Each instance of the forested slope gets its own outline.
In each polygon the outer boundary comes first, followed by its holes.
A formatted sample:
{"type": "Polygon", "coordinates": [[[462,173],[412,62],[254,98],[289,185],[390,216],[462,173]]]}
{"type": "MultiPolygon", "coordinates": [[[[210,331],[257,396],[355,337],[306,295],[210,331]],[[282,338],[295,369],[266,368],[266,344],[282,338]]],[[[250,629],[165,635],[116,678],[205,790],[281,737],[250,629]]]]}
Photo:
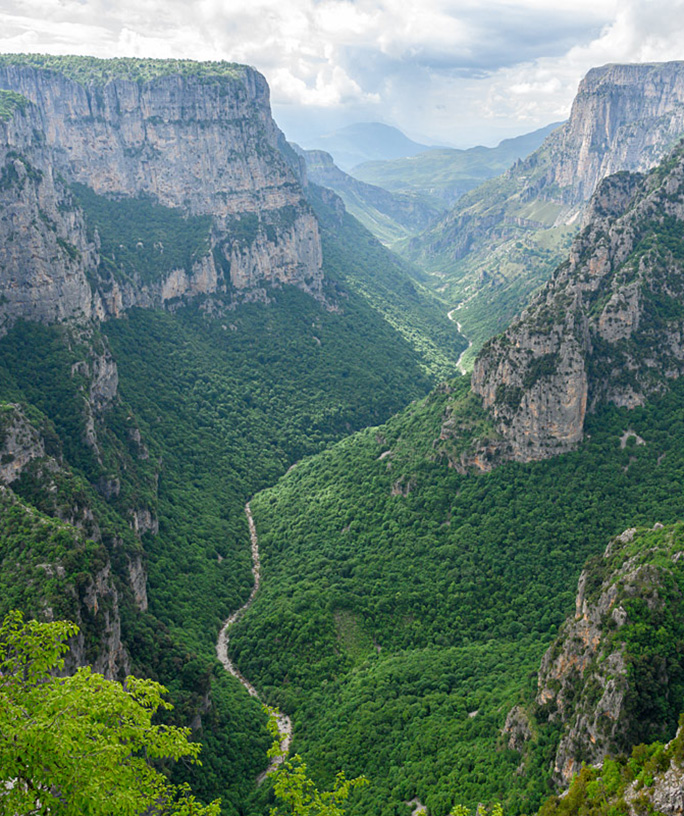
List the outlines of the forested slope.
{"type": "MultiPolygon", "coordinates": [[[[253,606],[238,625],[230,643],[239,668],[271,699],[293,715],[297,743],[323,777],[339,765],[352,773],[369,772],[376,781],[354,813],[404,813],[404,804],[416,796],[437,816],[445,816],[453,804],[501,800],[512,813],[534,811],[551,788],[562,720],[541,728],[522,774],[519,756],[500,735],[512,704],[528,696],[541,653],[571,608],[581,565],[626,528],[676,522],[684,514],[684,385],[680,377],[682,316],[679,298],[682,270],[682,152],[678,150],[646,177],[621,175],[604,183],[593,201],[593,219],[573,245],[572,256],[509,332],[489,344],[476,364],[477,390],[464,378],[448,383],[378,427],[370,428],[303,462],[251,502],[262,548],[263,586],[253,606]],[[521,407],[525,419],[513,428],[501,419],[521,407]]],[[[645,719],[629,732],[654,736],[645,707],[636,707],[645,719]]],[[[667,726],[671,731],[681,696],[674,688],[667,726]]],[[[675,653],[680,647],[676,627],[663,635],[675,653]]]]}

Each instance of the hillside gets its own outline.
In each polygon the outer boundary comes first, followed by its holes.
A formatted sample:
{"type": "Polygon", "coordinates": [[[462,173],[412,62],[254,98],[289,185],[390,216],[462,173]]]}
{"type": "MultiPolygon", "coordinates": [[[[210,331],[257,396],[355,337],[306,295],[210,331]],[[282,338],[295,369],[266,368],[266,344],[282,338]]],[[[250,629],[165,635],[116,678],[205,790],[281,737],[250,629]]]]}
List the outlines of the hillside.
{"type": "Polygon", "coordinates": [[[130,670],[165,682],[175,705],[174,717],[204,743],[202,769],[178,767],[175,773],[206,800],[222,795],[225,814],[260,812],[252,798],[269,742],[263,711],[216,662],[214,644],[221,622],[248,597],[252,582],[243,505],[253,492],[273,483],[296,460],[321,450],[356,429],[385,420],[451,370],[465,344],[436,301],[344,208],[337,197],[308,185],[302,167],[271,120],[266,82],[254,69],[226,64],[3,55],[0,66],[0,181],[0,399],[2,403],[2,610],[15,605],[40,618],[70,614],[82,624],[82,641],[74,646],[70,666],[88,661],[115,678],[130,670]]]}
{"type": "Polygon", "coordinates": [[[432,148],[408,158],[363,163],[352,168],[351,175],[360,181],[380,187],[392,192],[430,200],[444,207],[452,206],[461,196],[486,180],[504,172],[519,159],[523,159],[538,148],[549,134],[562,123],[555,123],[527,134],[502,141],[496,148],[478,146],[466,149],[432,148]]]}
{"type": "Polygon", "coordinates": [[[294,146],[306,162],[307,176],[312,182],[335,191],[342,199],[348,212],[355,217],[384,244],[390,246],[400,239],[415,235],[424,229],[444,211],[445,207],[438,202],[429,201],[424,197],[390,192],[377,186],[359,181],[338,168],[329,153],[318,150],[304,150],[294,146]]]}
{"type": "Polygon", "coordinates": [[[487,339],[503,330],[567,254],[570,241],[582,223],[584,207],[601,179],[617,171],[646,171],[656,164],[684,133],[684,64],[674,62],[657,64],[613,65],[592,69],[581,82],[567,123],[548,136],[539,149],[497,178],[491,179],[462,197],[448,214],[422,235],[410,241],[402,251],[434,276],[433,285],[458,311],[458,319],[473,345],[467,356],[469,364],[487,339]]]}
{"type": "MultiPolygon", "coordinates": [[[[508,711],[529,692],[529,678],[573,604],[573,589],[586,558],[602,553],[608,540],[626,528],[676,522],[684,511],[681,446],[683,391],[676,340],[682,336],[679,290],[684,274],[680,264],[683,155],[678,151],[646,177],[618,175],[605,181],[592,201],[592,220],[574,244],[571,257],[510,332],[492,342],[479,357],[471,391],[465,377],[440,388],[379,427],[370,428],[301,463],[275,485],[254,498],[252,508],[262,548],[263,589],[231,638],[234,660],[256,686],[293,716],[297,746],[324,779],[337,767],[373,775],[374,786],[350,812],[400,811],[415,796],[436,816],[445,816],[453,804],[502,801],[512,814],[536,809],[554,786],[552,770],[562,733],[559,722],[540,730],[522,775],[518,751],[502,741],[508,711]],[[584,368],[589,397],[584,399],[566,370],[574,359],[584,368]],[[582,349],[582,356],[560,353],[552,366],[551,338],[582,349]],[[576,417],[575,404],[583,408],[575,437],[565,432],[564,413],[576,417]],[[515,419],[523,408],[535,423],[515,419]]],[[[633,698],[621,746],[672,731],[682,702],[676,672],[679,636],[676,627],[665,638],[673,651],[672,685],[666,702],[648,707],[633,698]]],[[[659,656],[636,645],[645,678],[659,656]]],[[[647,569],[638,582],[645,594],[657,592],[647,569]]],[[[593,761],[596,755],[579,749],[577,760],[593,761]]]]}

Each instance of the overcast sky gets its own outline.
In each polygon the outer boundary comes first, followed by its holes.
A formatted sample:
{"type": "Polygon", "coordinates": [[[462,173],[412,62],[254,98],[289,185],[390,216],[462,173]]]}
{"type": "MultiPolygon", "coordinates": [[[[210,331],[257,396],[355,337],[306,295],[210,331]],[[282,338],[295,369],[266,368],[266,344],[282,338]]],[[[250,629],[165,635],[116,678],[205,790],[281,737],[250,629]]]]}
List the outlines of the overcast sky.
{"type": "Polygon", "coordinates": [[[92,54],[99,57],[136,56],[231,60],[254,65],[269,80],[276,119],[289,137],[305,142],[307,132],[323,132],[355,121],[380,121],[397,126],[417,140],[465,147],[479,143],[490,144],[566,117],[579,81],[590,67],[611,62],[636,62],[684,59],[684,0],[531,0],[420,0],[207,0],[2,0],[0,7],[0,51],[92,54]]]}

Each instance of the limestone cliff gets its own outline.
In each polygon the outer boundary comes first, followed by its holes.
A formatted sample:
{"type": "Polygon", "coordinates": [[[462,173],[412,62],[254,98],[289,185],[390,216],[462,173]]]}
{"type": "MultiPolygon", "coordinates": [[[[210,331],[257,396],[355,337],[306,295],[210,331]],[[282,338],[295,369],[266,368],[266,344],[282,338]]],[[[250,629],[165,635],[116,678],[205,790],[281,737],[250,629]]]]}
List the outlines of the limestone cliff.
{"type": "MultiPolygon", "coordinates": [[[[316,219],[305,200],[299,179],[279,148],[283,140],[270,115],[268,88],[262,76],[252,69],[234,65],[141,60],[103,61],[4,55],[0,61],[0,88],[21,94],[33,104],[15,115],[5,129],[6,153],[18,153],[34,166],[39,177],[27,191],[33,198],[54,199],[56,208],[69,199],[62,182],[53,193],[54,178],[83,185],[108,200],[144,199],[189,218],[209,218],[205,250],[181,268],[167,268],[155,281],[145,280],[145,268],[125,280],[100,267],[93,303],[87,303],[87,292],[81,295],[81,307],[88,316],[116,315],[131,305],[156,306],[180,297],[219,292],[245,293],[265,285],[291,283],[319,296],[322,278],[320,239],[316,219]],[[147,70],[144,80],[136,71],[142,66],[147,70]]],[[[76,241],[65,238],[50,206],[41,208],[56,225],[56,237],[69,245],[61,248],[88,269],[99,262],[97,236],[88,244],[77,213],[73,225],[82,240],[76,241]]],[[[15,195],[28,211],[32,205],[19,192],[15,195]]]]}
{"type": "MultiPolygon", "coordinates": [[[[588,201],[602,178],[620,171],[643,172],[656,165],[684,133],[684,62],[658,64],[610,65],[592,69],[581,82],[567,123],[551,133],[540,147],[526,159],[519,161],[506,173],[464,197],[433,231],[438,247],[457,259],[470,251],[478,237],[493,231],[498,241],[517,226],[539,227],[575,221],[582,205],[588,201]],[[531,201],[547,202],[546,213],[532,215],[531,201]]],[[[421,240],[429,243],[430,233],[421,240]]]]}
{"type": "Polygon", "coordinates": [[[602,179],[619,171],[646,171],[653,167],[684,133],[684,62],[646,64],[610,65],[590,70],[580,84],[568,122],[550,137],[544,149],[551,160],[549,171],[537,184],[538,190],[553,197],[552,187],[557,185],[559,197],[565,204],[578,205],[588,200],[602,179]]]}
{"type": "Polygon", "coordinates": [[[95,246],[88,239],[82,212],[75,203],[63,179],[56,173],[44,144],[36,108],[26,104],[7,120],[0,120],[0,201],[3,207],[0,222],[0,337],[19,318],[47,323],[87,320],[102,313],[98,301],[89,284],[89,278],[95,274],[99,261],[95,246]]]}
{"type": "Polygon", "coordinates": [[[507,325],[539,285],[547,280],[565,255],[569,239],[584,221],[586,204],[602,179],[619,171],[644,172],[656,165],[684,134],[684,62],[608,66],[592,69],[580,84],[568,122],[550,134],[540,148],[499,177],[488,181],[464,196],[448,214],[405,247],[406,255],[437,275],[440,288],[455,304],[460,302],[459,321],[473,342],[472,358],[486,340],[507,325]]]}
{"type": "Polygon", "coordinates": [[[554,777],[558,783],[566,786],[583,765],[601,762],[605,756],[629,753],[633,745],[673,736],[684,700],[680,685],[682,677],[681,656],[682,567],[681,558],[684,553],[683,526],[665,527],[658,525],[651,531],[627,530],[608,546],[603,556],[591,561],[579,577],[575,616],[567,620],[542,660],[538,676],[537,706],[562,727],[554,764],[554,777]]]}
{"type": "MultiPolygon", "coordinates": [[[[3,403],[0,407],[0,529],[3,540],[2,579],[12,585],[3,589],[3,606],[18,603],[33,615],[46,620],[66,617],[79,624],[80,632],[71,640],[64,671],[70,672],[79,665],[91,664],[94,670],[110,678],[122,677],[130,671],[130,659],[121,637],[120,592],[113,574],[109,556],[102,543],[100,529],[90,507],[72,486],[70,501],[47,516],[25,502],[14,489],[37,479],[42,489],[56,496],[60,494],[60,482],[72,479],[59,454],[51,455],[45,450],[50,446],[41,430],[20,405],[3,403]]],[[[137,586],[146,605],[144,568],[138,555],[137,586]]]]}
{"type": "Polygon", "coordinates": [[[666,162],[644,177],[621,173],[604,181],[591,202],[589,224],[573,243],[569,258],[510,328],[485,346],[474,366],[472,386],[494,418],[502,440],[497,446],[498,455],[522,461],[539,459],[572,449],[582,439],[585,414],[602,401],[630,407],[642,404],[648,395],[666,390],[668,381],[684,372],[684,245],[681,238],[684,221],[684,152],[678,148],[666,162]]]}

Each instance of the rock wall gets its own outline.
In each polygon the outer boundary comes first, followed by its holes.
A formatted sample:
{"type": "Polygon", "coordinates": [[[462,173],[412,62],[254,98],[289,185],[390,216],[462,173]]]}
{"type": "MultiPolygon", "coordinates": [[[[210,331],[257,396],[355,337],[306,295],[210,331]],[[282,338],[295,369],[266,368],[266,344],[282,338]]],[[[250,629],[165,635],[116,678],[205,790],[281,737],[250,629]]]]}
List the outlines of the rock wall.
{"type": "Polygon", "coordinates": [[[543,657],[538,675],[537,707],[546,709],[551,720],[561,723],[561,736],[555,756],[553,774],[557,783],[565,787],[582,766],[599,763],[608,755],[628,754],[634,744],[673,735],[682,702],[677,687],[680,679],[678,666],[666,658],[667,648],[659,649],[669,637],[677,650],[677,637],[672,627],[663,623],[681,609],[682,595],[677,584],[683,547],[681,526],[669,529],[657,524],[652,532],[629,529],[609,544],[602,558],[596,559],[582,572],[578,584],[575,615],[564,623],[556,640],[543,657]],[[651,643],[652,654],[643,644],[651,643]]]}
{"type": "Polygon", "coordinates": [[[684,133],[684,62],[614,65],[591,69],[580,84],[568,123],[549,138],[553,167],[547,180],[563,189],[562,196],[565,203],[579,204],[588,200],[602,179],[619,171],[646,171],[653,167],[684,133]]]}
{"type": "Polygon", "coordinates": [[[661,166],[645,177],[621,173],[604,181],[591,202],[589,225],[574,242],[569,258],[506,333],[486,344],[474,366],[472,387],[492,413],[503,440],[498,446],[499,455],[521,461],[540,459],[572,449],[582,439],[585,414],[602,401],[628,407],[642,404],[648,395],[666,389],[668,380],[684,372],[684,311],[681,306],[684,289],[684,253],[679,250],[684,223],[684,154],[680,148],[661,166]]]}
{"type": "MultiPolygon", "coordinates": [[[[77,569],[86,538],[100,542],[100,530],[89,507],[80,505],[78,496],[74,496],[69,507],[53,514],[60,519],[63,530],[61,546],[35,567],[52,582],[48,595],[57,593],[68,598],[71,604],[71,616],[81,630],[70,642],[70,650],[65,659],[65,672],[70,673],[78,666],[88,664],[109,678],[121,677],[130,672],[130,659],[121,639],[120,597],[107,552],[101,544],[92,564],[100,564],[94,568],[88,561],[88,575],[84,581],[82,572],[75,577],[70,573],[77,569]],[[72,541],[66,552],[63,546],[66,540],[72,541]]],[[[23,546],[26,551],[18,554],[24,571],[32,559],[31,550],[36,546],[46,558],[46,533],[35,537],[29,532],[31,525],[40,525],[40,513],[23,503],[11,489],[26,472],[38,478],[47,491],[58,494],[57,479],[66,472],[62,461],[47,454],[45,441],[40,430],[26,415],[20,405],[5,403],[0,405],[0,508],[11,504],[16,515],[22,511],[28,519],[24,526],[26,540],[23,546]]],[[[146,608],[146,574],[139,555],[131,564],[131,584],[140,609],[146,608]]],[[[3,557],[3,571],[12,572],[15,555],[13,548],[6,548],[3,557]]],[[[48,619],[53,617],[52,609],[48,606],[32,612],[48,619]]]]}
{"type": "Polygon", "coordinates": [[[75,204],[63,180],[59,177],[51,163],[40,134],[36,109],[30,106],[25,111],[17,110],[10,121],[0,121],[0,200],[3,206],[0,221],[0,337],[19,318],[47,323],[89,320],[95,316],[103,316],[98,297],[91,289],[89,279],[95,275],[99,261],[96,247],[88,240],[83,215],[75,204]]]}
{"type": "MultiPolygon", "coordinates": [[[[32,308],[36,318],[60,320],[80,312],[87,317],[117,316],[129,306],[160,306],[170,300],[230,290],[238,295],[265,285],[294,284],[320,297],[322,278],[322,254],[317,222],[304,197],[299,177],[278,147],[285,142],[270,115],[268,86],[262,76],[251,68],[236,66],[229,71],[163,75],[144,82],[119,77],[75,79],[60,71],[58,58],[50,70],[5,57],[0,65],[0,88],[19,93],[33,103],[0,130],[5,160],[16,165],[16,152],[37,169],[35,178],[27,185],[21,166],[7,172],[22,175],[8,203],[16,212],[14,230],[27,232],[39,208],[50,220],[36,221],[34,248],[0,262],[0,283],[18,266],[32,280],[32,308]],[[84,184],[100,195],[115,199],[145,197],[191,216],[211,216],[210,250],[189,269],[170,270],[161,280],[124,282],[100,275],[94,296],[82,285],[84,273],[93,282],[92,269],[98,265],[97,240],[89,245],[78,208],[71,203],[66,185],[58,179],[84,184]],[[59,216],[67,207],[74,211],[67,226],[59,216]],[[38,256],[38,264],[25,263],[38,256]]],[[[5,313],[32,319],[26,296],[5,313]]],[[[108,61],[92,61],[106,73],[108,61]]]]}

